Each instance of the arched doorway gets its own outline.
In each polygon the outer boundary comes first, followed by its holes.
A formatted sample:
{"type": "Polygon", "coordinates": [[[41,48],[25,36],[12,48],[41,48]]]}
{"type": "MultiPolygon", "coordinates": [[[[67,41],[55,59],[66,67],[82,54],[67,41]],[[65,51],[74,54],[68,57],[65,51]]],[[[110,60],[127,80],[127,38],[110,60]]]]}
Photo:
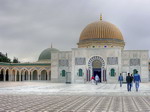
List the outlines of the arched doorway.
{"type": "Polygon", "coordinates": [[[9,70],[7,68],[6,72],[6,76],[4,77],[6,77],[6,81],[9,81],[9,70]]]}
{"type": "Polygon", "coordinates": [[[37,70],[34,70],[33,73],[33,80],[37,80],[38,79],[37,75],[38,77],[37,72],[37,70]]]}
{"type": "Polygon", "coordinates": [[[104,69],[105,65],[103,58],[102,58],[99,56],[94,56],[91,58],[90,59],[88,63],[87,77],[87,81],[90,81],[90,79],[93,75],[95,78],[96,74],[99,76],[100,80],[100,82],[108,80],[106,78],[106,71],[105,67],[104,69]]]}
{"type": "Polygon", "coordinates": [[[28,80],[28,71],[26,70],[24,76],[25,74],[24,78],[26,79],[23,80],[28,80]]]}
{"type": "Polygon", "coordinates": [[[24,70],[22,70],[21,73],[20,77],[21,75],[21,81],[24,81],[24,70]]]}
{"type": "Polygon", "coordinates": [[[97,74],[99,77],[101,83],[101,77],[102,73],[101,69],[102,67],[102,63],[98,60],[94,60],[92,63],[93,74],[94,78],[97,74]]]}
{"type": "Polygon", "coordinates": [[[19,81],[19,71],[17,71],[16,80],[17,81],[19,81]]]}
{"type": "Polygon", "coordinates": [[[48,71],[45,70],[41,71],[41,80],[47,80],[47,72],[48,71]]]}
{"type": "Polygon", "coordinates": [[[2,69],[0,73],[0,81],[4,81],[4,70],[2,69]]]}

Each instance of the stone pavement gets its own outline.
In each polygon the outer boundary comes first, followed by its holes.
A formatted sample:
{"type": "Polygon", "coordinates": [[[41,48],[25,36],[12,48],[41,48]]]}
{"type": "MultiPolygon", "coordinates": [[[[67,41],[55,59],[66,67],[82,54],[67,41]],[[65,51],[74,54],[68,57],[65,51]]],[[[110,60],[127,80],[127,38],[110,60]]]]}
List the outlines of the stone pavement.
{"type": "Polygon", "coordinates": [[[46,82],[0,82],[0,112],[150,112],[150,83],[141,83],[139,92],[136,92],[134,86],[132,91],[127,93],[126,89],[126,87],[125,83],[121,89],[118,84],[98,84],[97,86],[92,84],[57,84],[46,82]]]}
{"type": "Polygon", "coordinates": [[[21,95],[1,95],[0,98],[0,110],[1,112],[5,111],[10,112],[10,111],[15,112],[21,111],[22,112],[110,112],[146,112],[150,111],[150,97],[148,96],[102,96],[93,96],[83,95],[85,96],[79,95],[71,95],[73,96],[67,95],[21,95]]]}

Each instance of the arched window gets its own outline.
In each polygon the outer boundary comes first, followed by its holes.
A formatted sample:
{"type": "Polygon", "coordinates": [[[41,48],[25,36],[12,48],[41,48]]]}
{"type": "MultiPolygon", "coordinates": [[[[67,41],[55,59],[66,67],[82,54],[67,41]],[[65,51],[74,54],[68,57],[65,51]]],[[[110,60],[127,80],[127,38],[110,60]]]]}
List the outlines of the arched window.
{"type": "Polygon", "coordinates": [[[62,70],[62,77],[65,77],[66,71],[64,70],[62,70]]]}
{"type": "Polygon", "coordinates": [[[110,74],[113,78],[115,75],[115,69],[111,69],[110,73],[111,72],[110,74]]]}
{"type": "Polygon", "coordinates": [[[79,75],[81,78],[83,74],[83,70],[81,69],[79,69],[79,75]]]}

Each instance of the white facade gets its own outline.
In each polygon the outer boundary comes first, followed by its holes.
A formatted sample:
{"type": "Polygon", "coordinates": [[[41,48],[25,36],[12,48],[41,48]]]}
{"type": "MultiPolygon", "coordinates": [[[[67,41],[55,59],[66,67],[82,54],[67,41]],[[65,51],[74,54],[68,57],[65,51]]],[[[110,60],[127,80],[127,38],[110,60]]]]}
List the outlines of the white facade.
{"type": "Polygon", "coordinates": [[[141,76],[142,83],[143,82],[148,82],[149,80],[149,76],[148,61],[149,57],[148,52],[147,50],[123,50],[120,48],[73,48],[72,51],[60,51],[53,53],[52,52],[51,65],[51,77],[53,82],[58,82],[63,83],[67,82],[74,83],[85,83],[89,82],[93,74],[94,76],[98,74],[100,78],[101,83],[107,82],[108,83],[117,83],[119,74],[122,73],[125,80],[125,78],[128,72],[129,73],[133,74],[134,69],[135,71],[136,69],[141,76]],[[64,69],[65,70],[64,74],[63,76],[63,74],[64,69]],[[95,64],[98,63],[97,65],[95,64]]]}

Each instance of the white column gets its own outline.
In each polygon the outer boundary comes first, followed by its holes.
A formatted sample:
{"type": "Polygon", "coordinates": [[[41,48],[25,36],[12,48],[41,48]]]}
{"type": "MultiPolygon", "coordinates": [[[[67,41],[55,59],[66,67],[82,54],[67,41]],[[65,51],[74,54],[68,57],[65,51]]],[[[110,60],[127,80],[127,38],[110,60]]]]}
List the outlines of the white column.
{"type": "Polygon", "coordinates": [[[4,83],[6,80],[6,73],[4,71],[3,76],[4,81],[3,79],[4,83]]]}
{"type": "Polygon", "coordinates": [[[11,76],[12,75],[8,74],[8,81],[11,81],[11,76]]]}
{"type": "Polygon", "coordinates": [[[28,80],[31,81],[31,77],[29,76],[31,76],[31,72],[28,72],[28,80]]]}
{"type": "Polygon", "coordinates": [[[11,81],[14,81],[14,76],[15,75],[11,74],[11,81]]]}
{"type": "Polygon", "coordinates": [[[103,68],[101,68],[101,84],[103,81],[103,76],[104,76],[103,72],[103,68]]]}
{"type": "Polygon", "coordinates": [[[47,80],[49,80],[49,74],[47,74],[47,80]]]}
{"type": "Polygon", "coordinates": [[[26,80],[25,79],[25,73],[23,71],[22,76],[22,81],[26,80]]]}
{"type": "Polygon", "coordinates": [[[30,79],[29,78],[29,75],[27,73],[26,75],[26,80],[30,79]]]}
{"type": "Polygon", "coordinates": [[[33,73],[31,71],[31,80],[33,80],[33,73]]]}
{"type": "Polygon", "coordinates": [[[12,81],[13,75],[12,77],[12,72],[13,71],[9,70],[9,81],[12,81]]]}
{"type": "Polygon", "coordinates": [[[40,80],[40,76],[41,75],[37,74],[37,80],[40,80]]]}
{"type": "Polygon", "coordinates": [[[15,83],[17,79],[17,72],[15,70],[14,79],[15,83]]]}
{"type": "Polygon", "coordinates": [[[19,81],[21,81],[21,73],[19,73],[19,81]]]}
{"type": "Polygon", "coordinates": [[[41,80],[41,74],[39,74],[39,80],[41,80]]]}
{"type": "Polygon", "coordinates": [[[89,82],[92,76],[91,73],[91,69],[88,68],[88,74],[89,80],[88,78],[89,82]]]}
{"type": "MultiPolygon", "coordinates": [[[[90,78],[94,75],[93,72],[92,67],[90,70],[90,78]]],[[[94,78],[95,78],[95,77],[94,76],[94,78]]]]}
{"type": "MultiPolygon", "coordinates": [[[[49,80],[51,80],[51,74],[49,74],[49,80]]],[[[71,78],[72,78],[72,77],[71,76],[71,78]]]]}
{"type": "Polygon", "coordinates": [[[28,81],[30,81],[30,72],[28,75],[28,81]]]}

